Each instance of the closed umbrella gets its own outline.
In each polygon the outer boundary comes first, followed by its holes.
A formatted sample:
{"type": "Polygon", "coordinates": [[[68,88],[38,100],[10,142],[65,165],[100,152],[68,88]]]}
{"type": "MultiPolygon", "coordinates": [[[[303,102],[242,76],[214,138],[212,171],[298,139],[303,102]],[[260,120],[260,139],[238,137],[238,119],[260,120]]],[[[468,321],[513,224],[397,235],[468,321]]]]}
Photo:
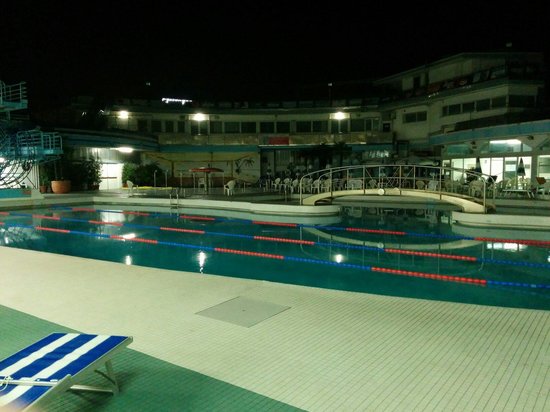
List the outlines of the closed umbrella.
{"type": "Polygon", "coordinates": [[[517,176],[524,177],[526,173],[525,174],[525,169],[523,160],[521,157],[517,168],[517,176]]]}
{"type": "Polygon", "coordinates": [[[516,171],[517,177],[521,178],[519,179],[516,178],[516,179],[518,186],[519,189],[519,180],[521,180],[521,188],[523,188],[524,180],[524,176],[526,175],[523,160],[521,157],[516,171]]]}
{"type": "Polygon", "coordinates": [[[481,174],[482,173],[482,169],[479,156],[477,157],[474,171],[477,173],[481,174]]]}

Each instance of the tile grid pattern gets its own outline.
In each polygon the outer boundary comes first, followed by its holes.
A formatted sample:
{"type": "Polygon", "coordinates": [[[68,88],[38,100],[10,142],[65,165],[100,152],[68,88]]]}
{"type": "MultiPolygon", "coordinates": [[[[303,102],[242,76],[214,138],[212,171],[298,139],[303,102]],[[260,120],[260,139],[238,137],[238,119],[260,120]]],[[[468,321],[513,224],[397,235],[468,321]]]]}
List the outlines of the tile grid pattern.
{"type": "Polygon", "coordinates": [[[126,266],[118,264],[4,248],[0,248],[1,273],[0,304],[82,331],[134,335],[131,348],[161,359],[309,411],[455,411],[516,410],[543,411],[550,409],[550,312],[543,311],[490,307],[390,297],[303,287],[266,282],[126,266]],[[200,316],[195,313],[238,296],[290,307],[291,308],[248,328],[200,316]]]}

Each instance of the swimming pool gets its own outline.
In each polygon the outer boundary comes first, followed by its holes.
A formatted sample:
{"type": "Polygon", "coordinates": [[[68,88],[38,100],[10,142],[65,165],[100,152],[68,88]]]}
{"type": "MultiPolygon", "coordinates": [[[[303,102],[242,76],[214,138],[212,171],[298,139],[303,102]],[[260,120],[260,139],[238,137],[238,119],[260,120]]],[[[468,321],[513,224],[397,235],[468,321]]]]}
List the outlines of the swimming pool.
{"type": "Polygon", "coordinates": [[[335,223],[291,223],[272,220],[265,216],[258,220],[191,213],[181,209],[177,213],[140,211],[129,207],[98,206],[58,207],[27,210],[0,211],[0,245],[158,268],[254,279],[339,290],[490,305],[543,309],[550,309],[550,234],[543,232],[480,231],[464,234],[450,222],[447,212],[436,210],[345,207],[335,223]]]}

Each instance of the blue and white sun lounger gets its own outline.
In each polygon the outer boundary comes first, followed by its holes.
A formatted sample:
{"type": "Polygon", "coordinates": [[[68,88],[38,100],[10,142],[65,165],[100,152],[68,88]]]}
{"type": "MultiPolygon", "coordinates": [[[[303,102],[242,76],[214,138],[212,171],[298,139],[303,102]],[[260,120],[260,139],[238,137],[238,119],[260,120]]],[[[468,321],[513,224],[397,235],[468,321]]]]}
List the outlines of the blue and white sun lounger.
{"type": "Polygon", "coordinates": [[[118,393],[119,389],[113,370],[111,362],[112,356],[129,345],[132,341],[132,337],[124,336],[98,335],[71,333],[54,333],[7,358],[0,361],[0,411],[5,407],[10,411],[27,411],[44,404],[55,395],[68,390],[118,393]],[[82,379],[94,371],[107,378],[109,385],[104,387],[81,385],[82,379]],[[95,370],[104,365],[105,372],[95,370]]]}

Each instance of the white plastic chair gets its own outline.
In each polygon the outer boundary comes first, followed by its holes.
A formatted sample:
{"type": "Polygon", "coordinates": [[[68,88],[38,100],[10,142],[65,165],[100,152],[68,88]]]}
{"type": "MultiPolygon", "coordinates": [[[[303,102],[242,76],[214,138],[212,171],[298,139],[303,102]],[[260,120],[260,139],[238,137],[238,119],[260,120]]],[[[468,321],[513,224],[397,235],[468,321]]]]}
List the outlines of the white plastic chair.
{"type": "Polygon", "coordinates": [[[281,179],[282,178],[278,177],[273,181],[273,190],[278,191],[280,189],[281,185],[281,179]]]}
{"type": "Polygon", "coordinates": [[[469,192],[470,196],[475,197],[482,197],[483,195],[483,182],[479,180],[475,180],[471,182],[470,183],[469,192]]]}
{"type": "Polygon", "coordinates": [[[133,194],[133,190],[134,186],[135,186],[133,182],[129,180],[127,180],[126,185],[127,183],[127,187],[129,191],[129,196],[132,196],[133,194]]]}
{"type": "Polygon", "coordinates": [[[320,188],[321,182],[319,178],[318,178],[314,180],[312,184],[312,193],[318,193],[320,192],[320,188]]]}
{"type": "Polygon", "coordinates": [[[436,180],[430,180],[428,184],[428,190],[433,191],[438,191],[439,189],[439,182],[436,180]]]}
{"type": "Polygon", "coordinates": [[[304,193],[311,193],[312,189],[312,179],[307,177],[302,180],[302,184],[301,191],[304,193]]]}
{"type": "Polygon", "coordinates": [[[224,186],[224,194],[228,195],[229,196],[234,194],[234,189],[236,184],[236,180],[229,180],[224,186]]]}
{"type": "Polygon", "coordinates": [[[347,188],[350,190],[362,189],[362,181],[357,179],[353,179],[348,181],[347,188]]]}
{"type": "Polygon", "coordinates": [[[332,180],[330,179],[326,179],[322,181],[322,190],[325,192],[331,191],[332,189],[332,180]]]}
{"type": "Polygon", "coordinates": [[[199,188],[200,190],[201,187],[205,189],[205,190],[207,189],[206,182],[206,178],[202,177],[198,178],[197,188],[199,188]]]}

